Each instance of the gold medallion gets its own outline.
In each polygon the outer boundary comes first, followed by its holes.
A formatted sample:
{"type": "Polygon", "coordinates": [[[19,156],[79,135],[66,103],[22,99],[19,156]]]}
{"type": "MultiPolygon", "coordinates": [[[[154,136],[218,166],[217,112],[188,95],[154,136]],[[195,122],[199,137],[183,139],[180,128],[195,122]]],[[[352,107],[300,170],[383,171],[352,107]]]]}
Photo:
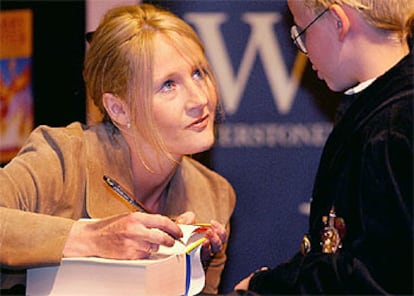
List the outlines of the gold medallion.
{"type": "Polygon", "coordinates": [[[329,216],[322,216],[322,220],[325,225],[324,229],[321,233],[321,245],[323,253],[335,253],[338,249],[342,248],[342,240],[345,235],[345,224],[344,219],[336,216],[335,208],[333,206],[330,211],[329,216]]]}

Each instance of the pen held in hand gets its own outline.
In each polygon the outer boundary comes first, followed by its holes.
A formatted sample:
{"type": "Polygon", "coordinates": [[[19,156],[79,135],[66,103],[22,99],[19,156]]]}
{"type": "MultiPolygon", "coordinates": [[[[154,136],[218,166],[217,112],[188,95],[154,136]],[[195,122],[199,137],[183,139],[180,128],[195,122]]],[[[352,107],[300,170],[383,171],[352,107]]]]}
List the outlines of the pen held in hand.
{"type": "Polygon", "coordinates": [[[121,201],[126,202],[126,204],[131,210],[136,211],[142,211],[149,214],[154,214],[153,212],[146,207],[140,202],[132,197],[132,195],[117,182],[113,179],[105,175],[104,174],[103,178],[107,185],[118,194],[118,196],[122,198],[121,201]]]}
{"type": "MultiPolygon", "coordinates": [[[[136,199],[125,189],[117,182],[113,179],[108,176],[104,175],[103,178],[106,184],[113,190],[117,193],[117,197],[119,197],[122,202],[127,205],[130,210],[135,211],[141,211],[150,214],[155,214],[155,213],[146,207],[146,206],[136,199]]],[[[176,240],[184,245],[186,244],[180,239],[176,239],[176,240]]]]}

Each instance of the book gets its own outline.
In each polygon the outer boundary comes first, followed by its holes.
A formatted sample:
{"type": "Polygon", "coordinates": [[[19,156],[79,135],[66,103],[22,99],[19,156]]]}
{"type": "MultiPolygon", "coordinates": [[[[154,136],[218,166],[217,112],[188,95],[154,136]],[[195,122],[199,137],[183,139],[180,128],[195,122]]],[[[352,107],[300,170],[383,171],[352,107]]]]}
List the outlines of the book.
{"type": "Polygon", "coordinates": [[[203,289],[205,282],[205,276],[200,256],[202,242],[205,240],[205,231],[206,227],[194,225],[180,225],[184,235],[181,241],[176,241],[173,247],[160,246],[158,252],[151,254],[149,258],[137,260],[121,260],[90,257],[63,258],[59,266],[33,268],[28,270],[27,275],[26,295],[34,296],[41,295],[112,295],[196,295],[203,289]]]}

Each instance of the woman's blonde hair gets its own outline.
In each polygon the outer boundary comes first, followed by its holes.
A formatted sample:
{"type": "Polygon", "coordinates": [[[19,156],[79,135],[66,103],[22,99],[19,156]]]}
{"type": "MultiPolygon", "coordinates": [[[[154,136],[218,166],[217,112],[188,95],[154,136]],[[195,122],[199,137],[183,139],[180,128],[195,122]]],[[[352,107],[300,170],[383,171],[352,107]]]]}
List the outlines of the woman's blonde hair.
{"type": "Polygon", "coordinates": [[[388,32],[396,33],[398,35],[399,39],[405,41],[412,38],[414,27],[414,0],[304,0],[305,5],[311,9],[315,13],[319,13],[333,4],[342,4],[347,5],[356,9],[362,14],[368,23],[372,26],[388,32]]]}
{"type": "Polygon", "coordinates": [[[131,119],[140,132],[157,151],[162,151],[168,154],[165,146],[158,132],[152,115],[153,79],[153,43],[158,32],[170,39],[174,45],[190,62],[200,65],[206,73],[208,80],[209,92],[213,91],[214,95],[218,98],[217,84],[205,55],[204,47],[198,36],[190,25],[169,11],[149,4],[138,5],[117,7],[108,11],[105,15],[91,38],[90,47],[85,57],[84,76],[88,96],[104,115],[104,120],[108,121],[109,117],[103,106],[102,97],[103,93],[111,93],[127,102],[131,112],[131,119]],[[193,52],[194,44],[199,48],[201,52],[193,52]]]}

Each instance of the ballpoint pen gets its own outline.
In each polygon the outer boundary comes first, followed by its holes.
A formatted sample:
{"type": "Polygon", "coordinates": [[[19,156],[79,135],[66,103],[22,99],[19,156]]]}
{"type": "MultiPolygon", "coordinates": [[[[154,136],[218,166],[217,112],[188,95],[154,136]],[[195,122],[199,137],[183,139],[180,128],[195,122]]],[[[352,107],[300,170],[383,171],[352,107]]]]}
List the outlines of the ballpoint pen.
{"type": "MultiPolygon", "coordinates": [[[[117,182],[112,178],[104,174],[103,178],[107,185],[118,194],[117,197],[120,197],[119,201],[121,201],[125,204],[133,211],[141,211],[150,214],[156,214],[145,206],[145,205],[135,198],[134,199],[132,194],[131,194],[117,182]]],[[[203,227],[209,227],[212,225],[209,223],[196,223],[192,225],[203,227]]],[[[176,222],[176,218],[169,217],[172,221],[176,222]]]]}
{"type": "Polygon", "coordinates": [[[132,195],[117,182],[113,179],[108,176],[104,175],[103,178],[107,185],[116,192],[121,199],[120,200],[126,204],[131,210],[136,211],[140,211],[151,214],[155,214],[154,213],[138,200],[133,198],[132,195]]]}
{"type": "MultiPolygon", "coordinates": [[[[155,214],[154,212],[149,209],[143,204],[138,200],[132,197],[132,195],[117,182],[113,179],[108,176],[104,175],[103,178],[106,184],[118,194],[117,196],[121,197],[121,201],[125,204],[133,211],[141,211],[150,214],[155,214]]],[[[187,245],[180,239],[175,239],[179,242],[184,245],[187,245]]],[[[171,220],[175,222],[175,220],[170,218],[171,220]]]]}

